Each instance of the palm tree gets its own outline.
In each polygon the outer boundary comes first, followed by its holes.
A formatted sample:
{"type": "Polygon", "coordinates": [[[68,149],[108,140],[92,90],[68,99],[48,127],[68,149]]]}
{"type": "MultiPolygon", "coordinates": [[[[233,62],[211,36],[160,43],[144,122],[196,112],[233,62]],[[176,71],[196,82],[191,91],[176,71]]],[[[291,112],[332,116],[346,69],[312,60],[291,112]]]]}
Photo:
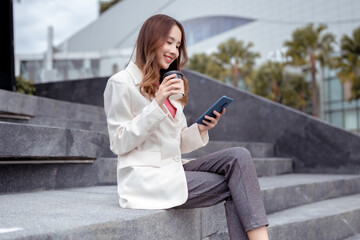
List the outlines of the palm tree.
{"type": "Polygon", "coordinates": [[[322,23],[316,28],[313,27],[315,26],[311,23],[302,28],[297,29],[293,32],[291,41],[285,41],[284,46],[288,48],[288,49],[285,55],[291,59],[289,63],[293,65],[305,67],[304,70],[309,70],[311,74],[312,90],[312,108],[313,116],[318,117],[319,111],[319,95],[316,80],[316,61],[318,61],[322,64],[328,64],[329,55],[334,51],[332,46],[335,42],[335,38],[333,34],[329,33],[321,34],[328,27],[322,23]]]}
{"type": "Polygon", "coordinates": [[[258,95],[265,97],[276,102],[281,103],[299,110],[303,110],[303,109],[311,98],[311,92],[309,88],[309,84],[305,80],[304,76],[302,75],[290,73],[286,71],[282,63],[269,61],[260,66],[254,73],[252,78],[251,87],[251,92],[258,95]]]}
{"type": "Polygon", "coordinates": [[[190,57],[189,59],[189,63],[188,67],[193,70],[198,72],[206,74],[208,64],[210,63],[211,59],[212,58],[208,55],[204,53],[198,53],[200,54],[195,54],[190,57]]]}
{"type": "Polygon", "coordinates": [[[272,100],[276,102],[280,102],[281,96],[279,91],[279,87],[281,86],[283,78],[283,67],[281,63],[277,62],[268,61],[260,66],[253,74],[252,81],[250,87],[251,92],[258,95],[265,97],[272,100]]]}
{"type": "Polygon", "coordinates": [[[346,35],[343,36],[341,40],[341,56],[337,60],[337,66],[340,70],[337,75],[340,79],[343,85],[348,81],[351,85],[351,96],[349,100],[358,99],[360,98],[360,26],[353,31],[353,38],[346,35]]]}
{"type": "Polygon", "coordinates": [[[223,75],[230,77],[233,85],[237,87],[239,86],[239,81],[243,79],[245,87],[249,85],[252,69],[255,63],[255,59],[260,56],[259,53],[254,52],[249,49],[253,47],[253,43],[246,44],[242,41],[238,41],[234,38],[230,38],[229,40],[223,43],[218,46],[218,52],[214,54],[215,59],[216,63],[220,64],[223,68],[226,73],[223,75]]]}
{"type": "Polygon", "coordinates": [[[198,54],[191,55],[193,56],[189,58],[189,63],[188,67],[193,70],[199,72],[216,79],[223,81],[225,77],[224,74],[224,70],[221,65],[218,64],[215,59],[213,55],[208,55],[204,53],[200,53],[198,54]]]}

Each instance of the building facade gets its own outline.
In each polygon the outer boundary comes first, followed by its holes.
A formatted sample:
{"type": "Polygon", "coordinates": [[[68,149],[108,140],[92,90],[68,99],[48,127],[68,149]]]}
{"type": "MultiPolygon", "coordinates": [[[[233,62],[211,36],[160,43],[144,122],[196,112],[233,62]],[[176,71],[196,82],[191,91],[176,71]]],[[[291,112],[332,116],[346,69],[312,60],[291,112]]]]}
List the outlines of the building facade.
{"type": "MultiPolygon", "coordinates": [[[[219,44],[232,37],[245,42],[252,42],[254,46],[252,50],[260,53],[261,57],[257,61],[257,65],[267,60],[281,60],[284,52],[283,42],[291,39],[291,34],[296,28],[303,27],[310,22],[316,25],[322,23],[327,24],[327,31],[335,35],[338,43],[344,34],[351,35],[353,30],[360,25],[360,19],[358,15],[360,8],[360,1],[354,0],[315,0],[311,1],[295,0],[290,1],[284,0],[222,0],[175,0],[171,1],[157,0],[123,0],[103,14],[95,21],[57,46],[52,46],[52,34],[49,30],[49,41],[47,53],[16,56],[16,73],[36,82],[62,81],[71,79],[108,76],[124,68],[127,64],[132,54],[139,29],[143,22],[152,15],[159,13],[171,15],[183,24],[186,32],[188,52],[189,56],[195,53],[210,53],[216,50],[219,44]]],[[[335,125],[355,132],[359,132],[358,101],[350,103],[345,102],[342,87],[336,75],[328,73],[319,84],[323,87],[323,115],[325,120],[335,125]]],[[[338,44],[335,51],[339,51],[338,44]]]]}
{"type": "Polygon", "coordinates": [[[360,99],[356,100],[349,100],[351,92],[351,86],[347,84],[343,85],[336,76],[336,71],[326,69],[324,75],[324,100],[323,104],[324,108],[324,120],[338,127],[343,128],[351,132],[355,133],[360,134],[360,99]]]}

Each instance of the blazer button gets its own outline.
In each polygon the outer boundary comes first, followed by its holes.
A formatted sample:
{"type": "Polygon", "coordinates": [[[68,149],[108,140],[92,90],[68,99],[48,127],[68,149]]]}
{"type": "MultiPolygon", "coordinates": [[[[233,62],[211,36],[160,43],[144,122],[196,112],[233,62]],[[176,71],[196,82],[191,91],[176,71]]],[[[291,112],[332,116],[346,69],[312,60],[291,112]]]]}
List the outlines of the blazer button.
{"type": "Polygon", "coordinates": [[[177,136],[178,135],[174,132],[172,132],[171,135],[172,138],[176,138],[177,136]]]}
{"type": "Polygon", "coordinates": [[[174,160],[177,162],[181,161],[180,160],[180,158],[181,157],[178,156],[174,157],[174,160]]]}

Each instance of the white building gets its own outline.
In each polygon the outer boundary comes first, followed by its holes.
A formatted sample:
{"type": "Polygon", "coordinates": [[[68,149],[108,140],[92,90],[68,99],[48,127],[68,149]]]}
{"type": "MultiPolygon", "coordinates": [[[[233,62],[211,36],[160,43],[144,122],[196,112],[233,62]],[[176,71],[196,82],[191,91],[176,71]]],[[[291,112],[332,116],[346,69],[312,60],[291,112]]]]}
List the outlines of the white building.
{"type": "MultiPolygon", "coordinates": [[[[316,24],[323,23],[328,25],[328,31],[334,34],[338,43],[344,34],[351,35],[353,30],[360,25],[360,0],[314,0],[310,1],[298,0],[198,0],[174,0],[170,1],[160,0],[123,0],[104,13],[95,21],[59,45],[52,48],[52,34],[49,30],[49,45],[48,52],[29,56],[21,55],[16,56],[16,73],[39,82],[60,81],[71,79],[107,76],[124,68],[130,59],[140,27],[147,18],[158,13],[170,15],[180,21],[184,26],[187,37],[188,52],[190,57],[193,53],[209,53],[216,50],[217,46],[231,37],[248,42],[254,42],[253,50],[261,54],[258,64],[268,59],[279,60],[284,52],[283,46],[284,40],[290,40],[292,31],[311,22],[316,24]]],[[[331,108],[333,99],[327,92],[337,91],[336,95],[342,95],[340,84],[330,81],[332,88],[325,86],[325,119],[335,124],[346,128],[346,122],[351,122],[350,131],[354,126],[355,121],[357,132],[360,128],[359,103],[355,104],[356,114],[351,116],[356,116],[356,120],[346,120],[346,112],[342,103],[341,117],[335,108],[331,108]]]]}
{"type": "Polygon", "coordinates": [[[255,45],[253,49],[261,54],[260,62],[269,59],[277,59],[281,56],[283,42],[289,39],[293,30],[310,22],[317,23],[324,23],[329,26],[328,30],[337,36],[338,42],[343,34],[350,34],[356,26],[360,25],[358,14],[360,10],[360,1],[354,0],[316,0],[310,1],[294,0],[290,1],[284,0],[247,0],[175,0],[171,1],[157,0],[123,0],[100,16],[97,20],[75,34],[58,46],[51,48],[52,42],[52,34],[49,30],[49,45],[47,53],[28,55],[17,55],[17,73],[33,79],[37,82],[44,82],[88,77],[107,76],[117,70],[121,70],[127,63],[133,49],[138,32],[143,22],[150,16],[157,13],[161,13],[170,15],[182,22],[186,30],[189,55],[201,52],[210,52],[216,50],[217,45],[231,37],[247,42],[251,41],[255,45]]]}

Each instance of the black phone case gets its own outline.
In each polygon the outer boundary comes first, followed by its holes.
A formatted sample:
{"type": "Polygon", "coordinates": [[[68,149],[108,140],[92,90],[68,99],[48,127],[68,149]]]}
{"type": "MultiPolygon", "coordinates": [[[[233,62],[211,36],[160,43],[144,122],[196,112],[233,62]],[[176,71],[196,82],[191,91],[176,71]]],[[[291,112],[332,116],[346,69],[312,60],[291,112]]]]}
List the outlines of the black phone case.
{"type": "Polygon", "coordinates": [[[209,120],[205,119],[205,115],[212,117],[216,117],[215,116],[213,113],[214,110],[220,113],[222,110],[222,109],[227,107],[233,100],[232,98],[225,96],[223,96],[219,99],[207,110],[197,119],[196,123],[200,124],[205,125],[202,121],[203,119],[207,121],[209,120]]]}

